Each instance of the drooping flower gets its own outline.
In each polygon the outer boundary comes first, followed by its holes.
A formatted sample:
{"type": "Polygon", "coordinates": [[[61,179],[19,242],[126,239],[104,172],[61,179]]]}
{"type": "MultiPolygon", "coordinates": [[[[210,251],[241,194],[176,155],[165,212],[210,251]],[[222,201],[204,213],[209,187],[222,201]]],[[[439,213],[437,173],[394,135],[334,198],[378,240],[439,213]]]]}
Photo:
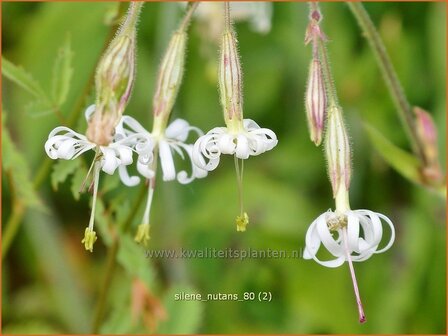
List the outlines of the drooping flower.
{"type": "MultiPolygon", "coordinates": [[[[388,250],[394,242],[395,236],[395,229],[390,219],[382,214],[366,210],[351,210],[349,200],[349,192],[352,170],[350,142],[344,122],[342,110],[338,103],[337,95],[330,69],[326,50],[322,43],[326,38],[319,26],[322,16],[317,2],[311,2],[310,7],[310,20],[305,39],[305,43],[313,42],[313,62],[318,62],[320,74],[315,71],[314,75],[323,77],[323,88],[315,87],[316,91],[324,91],[327,95],[328,102],[324,115],[326,125],[325,140],[325,155],[327,162],[328,174],[331,184],[336,206],[334,212],[330,210],[320,215],[310,226],[306,235],[306,245],[303,256],[306,259],[313,259],[320,264],[327,267],[339,267],[346,261],[348,262],[359,313],[359,321],[362,323],[366,321],[353,265],[353,261],[359,262],[369,259],[373,254],[377,254],[388,250]],[[389,241],[384,247],[379,248],[383,235],[383,222],[389,226],[391,233],[389,241]],[[322,245],[335,258],[330,260],[321,260],[317,255],[322,245]]],[[[314,119],[313,110],[308,112],[312,140],[319,144],[323,129],[314,119]],[[321,133],[316,137],[316,131],[321,133]]],[[[314,102],[322,101],[323,97],[317,97],[314,102]]],[[[308,95],[309,101],[313,103],[312,95],[308,95]]]]}
{"type": "Polygon", "coordinates": [[[368,259],[374,254],[378,254],[386,251],[392,246],[395,236],[394,226],[389,218],[379,213],[373,212],[369,210],[349,210],[344,213],[336,213],[329,210],[318,217],[310,226],[306,235],[306,247],[304,251],[304,258],[314,260],[320,264],[327,267],[338,267],[348,260],[348,255],[352,261],[360,262],[368,259]],[[391,233],[388,243],[383,248],[379,249],[383,234],[382,222],[389,226],[391,233]],[[321,246],[327,249],[336,259],[322,261],[316,256],[321,246]]]}
{"type": "MultiPolygon", "coordinates": [[[[208,172],[191,164],[191,175],[184,170],[176,172],[173,155],[176,152],[183,160],[192,158],[193,144],[187,143],[190,132],[202,135],[202,131],[196,127],[191,126],[188,122],[182,119],[177,119],[167,125],[182,81],[186,52],[187,30],[192,15],[199,3],[189,3],[185,15],[177,30],[173,33],[159,68],[153,100],[153,114],[154,118],[152,131],[148,132],[142,125],[133,118],[128,116],[123,117],[116,129],[116,139],[125,139],[130,138],[135,140],[131,146],[138,154],[137,171],[148,180],[148,197],[142,221],[137,230],[135,241],[146,245],[150,238],[150,212],[155,186],[155,181],[158,158],[160,161],[164,181],[171,181],[177,179],[178,183],[186,184],[191,182],[196,178],[204,178],[208,172]],[[151,146],[147,146],[145,139],[149,139],[151,146]],[[139,142],[143,139],[143,143],[139,142]]],[[[119,170],[121,179],[124,184],[131,186],[138,184],[141,179],[137,176],[131,176],[123,165],[119,170]]]]}
{"type": "Polygon", "coordinates": [[[57,127],[51,131],[45,145],[46,154],[52,159],[72,160],[89,150],[95,150],[95,156],[86,178],[86,181],[93,169],[93,196],[92,209],[89,224],[85,231],[85,236],[82,241],[86,250],[93,251],[93,245],[97,239],[94,229],[94,220],[100,170],[112,175],[119,166],[125,166],[132,163],[132,144],[139,138],[140,147],[151,146],[147,138],[137,135],[127,138],[115,139],[115,129],[121,118],[130,96],[135,76],[136,23],[143,3],[131,2],[125,19],[119,28],[118,32],[101,58],[97,67],[95,84],[96,90],[96,104],[89,106],[86,110],[85,115],[88,126],[85,136],[67,127],[57,127]]]}
{"type": "MultiPolygon", "coordinates": [[[[176,119],[165,129],[163,134],[151,133],[147,131],[133,118],[125,115],[117,127],[117,136],[123,135],[123,139],[134,139],[133,147],[141,159],[137,163],[137,171],[148,180],[155,176],[156,171],[152,164],[154,159],[153,153],[155,148],[158,147],[158,156],[160,160],[164,181],[171,181],[176,179],[180,184],[187,184],[191,182],[196,178],[202,178],[207,175],[207,171],[199,168],[192,163],[193,144],[186,143],[190,132],[194,132],[198,135],[203,135],[202,131],[196,127],[190,126],[188,122],[182,119],[176,119]],[[191,173],[190,175],[184,170],[176,172],[173,155],[176,152],[182,160],[188,159],[191,163],[191,173]],[[141,146],[140,140],[150,139],[151,146],[141,146]],[[150,147],[151,153],[147,152],[150,147]]],[[[119,169],[121,179],[124,184],[128,186],[135,186],[140,182],[140,178],[136,176],[129,177],[126,166],[120,166],[119,169]]]]}
{"type": "Polygon", "coordinates": [[[250,119],[243,119],[242,96],[242,72],[238,53],[236,36],[231,26],[230,17],[230,4],[225,2],[225,29],[222,37],[219,73],[219,79],[220,101],[223,108],[226,127],[215,127],[196,141],[193,151],[193,161],[198,167],[209,171],[213,170],[218,166],[221,154],[227,154],[234,155],[240,202],[240,214],[236,219],[237,231],[244,231],[249,221],[248,215],[243,211],[242,190],[243,168],[243,161],[251,156],[259,155],[274,148],[278,141],[274,132],[266,128],[262,128],[254,121],[250,119]]]}

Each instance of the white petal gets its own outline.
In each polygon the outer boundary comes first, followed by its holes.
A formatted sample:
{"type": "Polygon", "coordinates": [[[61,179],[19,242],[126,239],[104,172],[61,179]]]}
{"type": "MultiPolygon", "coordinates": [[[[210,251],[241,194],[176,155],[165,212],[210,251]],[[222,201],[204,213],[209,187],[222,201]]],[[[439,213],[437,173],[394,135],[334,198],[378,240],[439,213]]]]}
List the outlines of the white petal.
{"type": "Polygon", "coordinates": [[[359,252],[360,248],[359,247],[359,240],[360,228],[359,219],[357,215],[352,211],[348,211],[346,212],[347,220],[347,239],[348,239],[347,243],[350,250],[350,251],[354,251],[359,252]]]}
{"type": "Polygon", "coordinates": [[[64,159],[68,160],[76,158],[84,152],[96,147],[96,145],[89,142],[85,136],[74,131],[69,128],[65,127],[57,127],[50,132],[49,137],[45,144],[45,150],[48,156],[53,159],[64,159]]]}
{"type": "Polygon", "coordinates": [[[394,226],[391,220],[386,216],[382,214],[378,213],[376,213],[379,217],[383,219],[389,226],[391,230],[391,236],[389,241],[384,248],[380,249],[375,252],[376,254],[381,253],[386,251],[393,245],[395,238],[395,231],[394,226]]]}
{"type": "MultiPolygon", "coordinates": [[[[191,182],[196,178],[202,178],[206,177],[208,173],[207,171],[196,166],[193,162],[192,156],[193,150],[193,145],[189,144],[177,144],[180,146],[184,149],[188,156],[188,158],[190,162],[192,171],[191,176],[188,176],[188,174],[185,170],[181,171],[177,174],[177,179],[179,183],[183,184],[187,184],[191,182]]],[[[203,163],[201,164],[205,165],[205,161],[202,156],[198,159],[202,159],[203,163]]]]}
{"type": "Polygon", "coordinates": [[[118,166],[120,166],[121,162],[117,157],[115,152],[113,149],[106,147],[100,147],[102,154],[103,152],[102,166],[102,170],[106,173],[112,175],[115,171],[118,166]]]}
{"type": "Polygon", "coordinates": [[[235,137],[232,135],[226,133],[221,135],[217,138],[217,143],[221,153],[226,154],[234,154],[235,152],[236,145],[234,141],[235,137]]]}
{"type": "Polygon", "coordinates": [[[320,238],[322,243],[330,253],[336,257],[343,256],[344,252],[342,248],[336,241],[330,232],[328,227],[327,225],[327,221],[325,217],[320,217],[316,224],[316,227],[320,238]]]}
{"type": "Polygon", "coordinates": [[[195,143],[193,148],[192,157],[193,162],[198,168],[209,171],[214,170],[218,166],[220,159],[221,152],[216,142],[216,135],[210,134],[210,132],[205,135],[200,137],[195,143]],[[208,160],[208,162],[205,161],[208,160]]]}
{"type": "Polygon", "coordinates": [[[246,159],[250,156],[250,152],[249,147],[248,140],[246,136],[242,134],[239,134],[237,138],[237,142],[236,146],[235,155],[240,159],[246,159]]]}
{"type": "Polygon", "coordinates": [[[159,144],[159,155],[162,169],[163,173],[163,180],[166,181],[170,181],[175,179],[176,175],[174,163],[172,153],[170,147],[166,141],[160,141],[159,144]]]}
{"type": "Polygon", "coordinates": [[[123,184],[130,187],[135,186],[139,184],[141,179],[137,176],[130,176],[127,170],[127,167],[122,165],[121,164],[118,168],[120,180],[121,180],[123,184]]]}
{"type": "Polygon", "coordinates": [[[165,133],[165,137],[173,139],[177,139],[183,142],[187,139],[190,128],[188,122],[182,119],[176,119],[166,128],[165,133]]]}
{"type": "Polygon", "coordinates": [[[139,173],[147,179],[150,179],[154,177],[155,176],[155,172],[150,168],[150,165],[144,163],[139,160],[138,162],[137,160],[137,169],[139,173]]]}

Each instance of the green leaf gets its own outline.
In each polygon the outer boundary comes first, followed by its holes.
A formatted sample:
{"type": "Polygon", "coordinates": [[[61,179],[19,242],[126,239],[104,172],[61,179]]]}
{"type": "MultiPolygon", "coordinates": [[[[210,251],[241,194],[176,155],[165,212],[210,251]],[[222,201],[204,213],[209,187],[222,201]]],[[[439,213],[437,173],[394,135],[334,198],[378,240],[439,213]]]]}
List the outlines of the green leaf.
{"type": "Polygon", "coordinates": [[[70,37],[71,36],[67,35],[66,40],[64,44],[59,50],[53,67],[52,90],[52,97],[53,101],[57,106],[61,106],[66,100],[69,92],[70,84],[72,78],[73,72],[72,62],[73,58],[73,53],[71,49],[71,42],[70,37]]]}
{"type": "Polygon", "coordinates": [[[34,189],[33,184],[30,178],[30,171],[27,160],[17,148],[12,140],[8,130],[6,129],[5,122],[5,117],[6,113],[5,110],[2,119],[2,162],[4,171],[10,173],[12,182],[17,199],[21,200],[27,205],[36,209],[41,210],[45,209],[39,197],[34,189]]]}
{"type": "Polygon", "coordinates": [[[46,96],[39,83],[27,72],[22,68],[24,67],[17,66],[12,63],[2,56],[2,75],[18,85],[38,99],[46,99],[46,96]]]}
{"type": "Polygon", "coordinates": [[[364,126],[371,141],[375,148],[385,161],[400,174],[414,183],[421,184],[420,163],[416,157],[396,146],[381,134],[378,130],[367,124],[364,125],[364,126]]]}
{"type": "Polygon", "coordinates": [[[54,108],[48,100],[44,99],[36,99],[36,100],[30,102],[30,103],[26,104],[25,108],[26,114],[30,116],[32,118],[36,118],[46,116],[50,114],[54,113],[54,108]]]}
{"type": "Polygon", "coordinates": [[[118,254],[118,261],[126,271],[130,275],[138,277],[148,285],[149,285],[153,282],[154,274],[151,265],[150,260],[146,259],[145,250],[139,245],[128,235],[124,235],[120,237],[120,248],[118,254]]]}
{"type": "Polygon", "coordinates": [[[53,165],[53,170],[51,176],[51,181],[52,187],[55,191],[58,190],[58,185],[66,180],[69,176],[73,174],[78,170],[80,170],[81,164],[81,160],[58,160],[54,166],[53,165]]]}
{"type": "Polygon", "coordinates": [[[87,173],[87,172],[86,168],[82,165],[77,169],[76,169],[73,175],[71,182],[71,189],[70,187],[73,196],[75,200],[79,200],[80,198],[80,189],[84,180],[85,180],[87,173]]]}
{"type": "Polygon", "coordinates": [[[189,293],[197,293],[197,291],[190,287],[182,286],[177,286],[170,289],[166,294],[164,300],[164,307],[166,308],[168,316],[166,320],[161,323],[157,331],[158,334],[192,334],[197,333],[202,317],[203,305],[202,301],[186,301],[182,300],[178,301],[174,300],[175,294],[182,292],[189,293]]]}

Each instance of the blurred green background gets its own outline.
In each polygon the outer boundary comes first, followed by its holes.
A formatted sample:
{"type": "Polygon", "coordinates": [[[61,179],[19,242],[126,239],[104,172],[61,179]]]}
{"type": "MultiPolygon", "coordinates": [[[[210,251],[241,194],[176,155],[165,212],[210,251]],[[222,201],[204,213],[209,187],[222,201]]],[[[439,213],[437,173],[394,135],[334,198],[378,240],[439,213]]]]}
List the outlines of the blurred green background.
{"type": "MultiPolygon", "coordinates": [[[[376,333],[446,333],[446,249],[445,202],[436,195],[407,181],[388,166],[374,150],[363,130],[362,124],[367,121],[403,149],[410,149],[373,55],[347,6],[342,3],[323,3],[322,8],[333,72],[353,145],[353,176],[350,202],[354,209],[366,208],[386,214],[394,221],[397,237],[394,246],[387,252],[355,266],[368,323],[359,325],[348,265],[332,270],[302,259],[153,259],[145,259],[144,249],[133,243],[132,236],[144,209],[140,207],[131,232],[121,237],[118,265],[108,297],[106,316],[101,333],[376,333]],[[172,294],[183,290],[194,293],[234,293],[271,291],[273,302],[175,302],[172,294]]],[[[152,212],[152,238],[149,249],[182,248],[237,248],[297,250],[304,247],[304,237],[309,224],[321,213],[334,206],[322,151],[309,140],[303,102],[310,52],[303,44],[308,13],[306,3],[274,3],[271,29],[266,35],[254,32],[246,21],[236,24],[244,73],[244,116],[276,131],[280,143],[274,150],[249,160],[245,164],[245,207],[252,219],[247,233],[236,233],[234,219],[238,211],[237,190],[232,157],[224,157],[219,167],[206,178],[183,187],[175,182],[157,184],[152,212]]],[[[99,238],[91,255],[80,243],[90,214],[90,196],[85,194],[75,201],[70,189],[79,187],[81,175],[70,176],[54,191],[49,175],[38,192],[45,210],[29,208],[2,266],[2,333],[90,333],[95,306],[106,268],[106,253],[116,224],[123,221],[139,194],[140,187],[128,188],[118,184],[117,177],[101,176],[101,207],[96,222],[99,238]]],[[[116,3],[2,3],[2,55],[15,64],[22,66],[49,92],[54,61],[69,33],[73,54],[73,74],[67,101],[61,108],[61,115],[67,116],[80,97],[97,60],[111,25],[106,22],[117,8],[116,3]]],[[[445,168],[446,114],[446,3],[367,3],[366,7],[380,31],[410,101],[430,111],[438,126],[442,163],[445,168]]],[[[173,113],[206,131],[223,123],[216,82],[217,44],[206,35],[207,23],[194,22],[191,27],[184,81],[173,113]]],[[[126,112],[151,128],[151,103],[158,63],[184,8],[174,3],[147,3],[143,9],[138,36],[137,78],[132,98],[126,112]]],[[[46,157],[43,146],[50,130],[60,124],[58,118],[40,109],[29,94],[3,77],[3,110],[7,128],[19,152],[23,154],[32,180],[46,157]]],[[[11,187],[5,172],[2,181],[2,229],[11,214],[11,187]]],[[[75,129],[82,133],[86,128],[82,115],[75,129]]],[[[83,102],[85,106],[94,102],[93,93],[83,102]]],[[[91,156],[82,159],[87,167],[91,156]]]]}

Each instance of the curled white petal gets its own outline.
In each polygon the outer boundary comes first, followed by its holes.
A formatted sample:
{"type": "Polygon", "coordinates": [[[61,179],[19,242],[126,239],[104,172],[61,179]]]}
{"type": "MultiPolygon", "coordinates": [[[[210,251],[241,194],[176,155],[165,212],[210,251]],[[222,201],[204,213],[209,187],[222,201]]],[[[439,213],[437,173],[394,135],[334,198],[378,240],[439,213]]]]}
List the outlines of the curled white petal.
{"type": "Polygon", "coordinates": [[[351,259],[358,262],[366,260],[374,254],[382,253],[390,248],[394,241],[395,237],[395,232],[394,227],[390,219],[382,214],[373,212],[369,210],[350,210],[343,214],[347,220],[347,227],[338,229],[339,236],[335,238],[330,230],[328,226],[328,221],[335,216],[331,211],[321,214],[310,226],[306,235],[306,245],[303,257],[306,259],[313,259],[320,264],[327,267],[339,267],[346,259],[345,243],[342,239],[342,230],[347,230],[347,241],[348,253],[351,259]],[[382,219],[390,228],[391,232],[391,236],[389,241],[384,248],[377,250],[383,234],[382,219]],[[324,261],[317,258],[317,253],[322,245],[337,259],[324,261]]]}
{"type": "Polygon", "coordinates": [[[191,131],[196,132],[199,136],[203,135],[203,132],[198,128],[190,125],[186,120],[182,119],[177,119],[172,122],[168,126],[165,131],[165,137],[168,139],[177,140],[184,143],[187,139],[189,134],[191,131]]]}
{"type": "MultiPolygon", "coordinates": [[[[177,147],[181,147],[186,153],[190,162],[191,162],[191,173],[189,177],[188,173],[184,170],[183,170],[177,173],[177,179],[179,183],[183,184],[187,184],[198,178],[202,178],[206,177],[208,173],[207,170],[202,169],[197,166],[193,163],[192,152],[193,154],[193,145],[189,144],[177,144],[177,147]]],[[[199,159],[203,160],[202,156],[199,159]]]]}
{"type": "Polygon", "coordinates": [[[136,176],[130,176],[127,170],[127,167],[122,165],[118,167],[118,168],[120,180],[121,180],[123,184],[130,187],[135,186],[139,184],[141,180],[140,177],[136,176]]]}
{"type": "Polygon", "coordinates": [[[83,153],[95,147],[96,145],[88,141],[85,136],[74,131],[69,128],[65,127],[57,127],[50,132],[48,139],[45,144],[45,150],[48,156],[52,159],[61,159],[70,160],[76,158],[83,153]]]}
{"type": "Polygon", "coordinates": [[[216,168],[219,163],[220,154],[236,155],[239,159],[246,159],[250,156],[258,155],[270,150],[276,146],[278,142],[276,135],[273,131],[265,128],[261,128],[257,123],[250,119],[244,119],[242,130],[235,132],[223,127],[218,127],[211,130],[206,135],[202,136],[197,140],[193,149],[193,162],[200,168],[210,171],[216,168]]]}
{"type": "Polygon", "coordinates": [[[155,176],[155,172],[154,171],[150,166],[150,165],[140,162],[142,161],[137,161],[137,169],[139,173],[147,179],[150,179],[154,177],[155,176]]]}

